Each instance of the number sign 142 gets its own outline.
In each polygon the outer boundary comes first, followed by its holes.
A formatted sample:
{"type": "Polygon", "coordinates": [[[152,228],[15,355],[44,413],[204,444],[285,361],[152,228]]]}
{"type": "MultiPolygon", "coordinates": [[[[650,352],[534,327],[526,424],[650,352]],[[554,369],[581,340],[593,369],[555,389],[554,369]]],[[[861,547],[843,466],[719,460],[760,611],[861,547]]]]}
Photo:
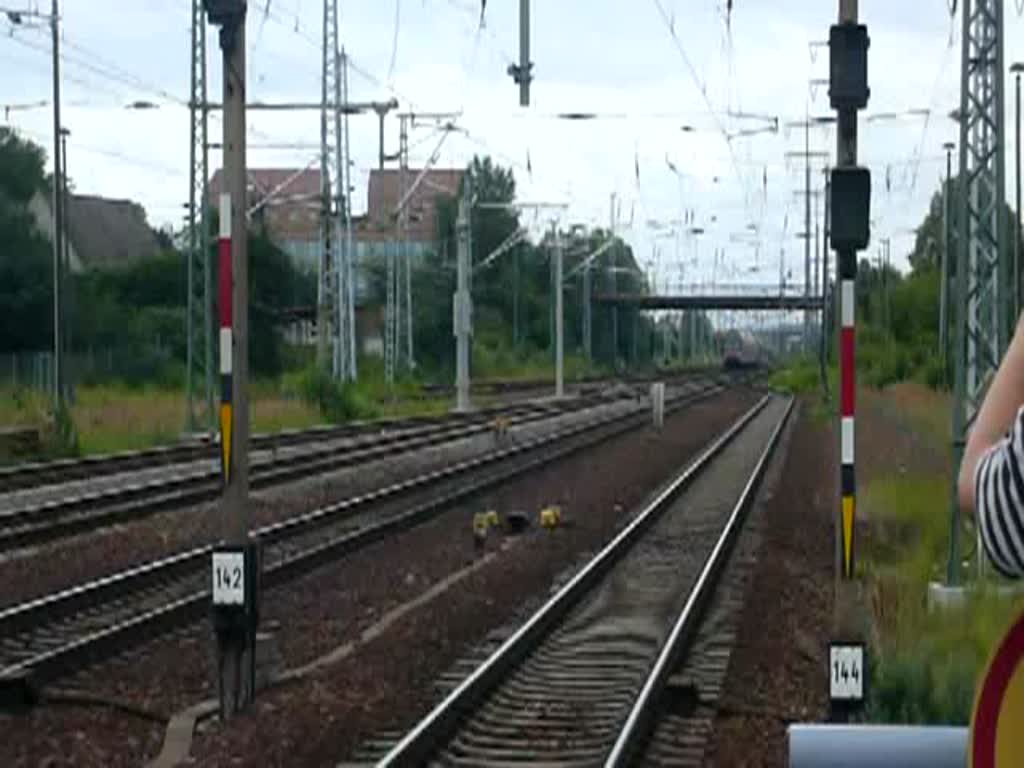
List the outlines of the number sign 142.
{"type": "Polygon", "coordinates": [[[212,596],[214,605],[243,605],[245,601],[244,556],[242,552],[214,552],[212,563],[212,596]]]}

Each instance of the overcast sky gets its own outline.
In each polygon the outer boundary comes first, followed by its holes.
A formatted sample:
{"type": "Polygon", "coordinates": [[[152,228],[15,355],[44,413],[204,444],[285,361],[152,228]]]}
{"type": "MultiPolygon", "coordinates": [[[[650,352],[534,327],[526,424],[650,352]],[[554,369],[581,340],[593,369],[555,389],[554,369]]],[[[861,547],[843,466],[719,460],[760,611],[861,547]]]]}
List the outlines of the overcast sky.
{"type": "MultiPolygon", "coordinates": [[[[474,153],[489,153],[515,172],[521,199],[568,202],[562,221],[608,225],[611,193],[618,195],[619,227],[644,264],[657,258],[660,280],[710,279],[716,250],[725,249],[719,282],[776,283],[782,250],[794,281],[803,276],[803,160],[786,155],[804,150],[804,131],[784,124],[829,112],[826,87],[811,88],[811,78],[828,78],[827,50],[809,46],[826,38],[836,13],[837,0],[733,0],[732,23],[726,24],[725,0],[533,0],[532,55],[535,66],[532,106],[523,111],[506,69],[518,50],[518,0],[489,0],[481,30],[479,0],[396,0],[367,0],[341,0],[343,43],[351,56],[351,100],[398,98],[402,106],[421,111],[460,111],[463,133],[452,133],[443,144],[439,166],[463,166],[474,153]],[[765,120],[732,116],[739,112],[779,118],[783,130],[726,140],[724,135],[768,125],[765,120]],[[670,223],[684,219],[688,210],[706,232],[700,239],[676,236],[670,223]],[[563,111],[596,112],[601,119],[575,123],[555,118],[563,111]]],[[[138,199],[155,225],[180,225],[188,193],[189,0],[63,0],[65,124],[70,128],[69,173],[80,192],[138,199]],[[143,98],[160,108],[134,112],[123,105],[143,98]]],[[[890,236],[894,262],[903,266],[913,235],[944,172],[943,142],[959,138],[948,113],[959,104],[960,23],[951,21],[947,0],[860,0],[861,19],[869,25],[871,102],[861,121],[860,157],[873,171],[873,241],[890,236]],[[868,116],[896,112],[899,117],[869,121],[868,116]]],[[[250,100],[318,101],[322,0],[268,0],[248,0],[250,100]]],[[[17,107],[51,99],[49,31],[3,23],[0,41],[0,103],[17,107]]],[[[301,167],[316,161],[320,137],[318,113],[249,114],[249,167],[301,167]],[[274,143],[294,145],[291,149],[260,148],[274,143]]],[[[367,175],[377,158],[377,118],[370,116],[351,119],[356,213],[365,209],[367,175]]],[[[53,120],[47,106],[9,110],[3,119],[50,148],[53,120]]],[[[1011,0],[1006,0],[1006,62],[1024,59],[1024,26],[1011,0]]],[[[412,134],[412,165],[424,163],[440,137],[427,125],[412,134]]],[[[220,55],[213,32],[209,41],[211,100],[220,99],[220,55]]],[[[812,150],[834,153],[835,132],[817,127],[811,133],[812,150]]],[[[388,120],[387,151],[397,150],[398,120],[388,120]]],[[[0,8],[38,7],[41,0],[0,0],[0,8]]],[[[815,158],[814,185],[820,189],[825,158],[815,158]]],[[[211,140],[220,140],[221,121],[211,120],[211,140]]],[[[1012,115],[1012,79],[1007,79],[1007,112],[1012,115]]],[[[538,232],[552,214],[546,213],[533,225],[538,232]]],[[[221,165],[215,149],[210,168],[221,165]]]]}

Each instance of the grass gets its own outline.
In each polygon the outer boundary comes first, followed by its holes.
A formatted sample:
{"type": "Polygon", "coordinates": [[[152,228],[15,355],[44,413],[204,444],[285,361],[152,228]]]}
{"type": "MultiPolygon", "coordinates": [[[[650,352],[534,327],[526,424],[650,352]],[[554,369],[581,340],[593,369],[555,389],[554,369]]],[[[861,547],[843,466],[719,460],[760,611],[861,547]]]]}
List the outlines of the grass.
{"type": "MultiPolygon", "coordinates": [[[[939,724],[967,724],[973,703],[974,689],[990,654],[1012,620],[1024,606],[1024,599],[1000,595],[992,587],[996,582],[973,582],[963,606],[929,610],[926,593],[930,581],[944,581],[947,560],[950,481],[948,474],[923,470],[924,461],[908,455],[901,460],[904,470],[895,467],[877,471],[865,479],[858,502],[869,529],[861,554],[872,606],[874,674],[866,717],[875,722],[939,724]]],[[[865,429],[912,429],[931,441],[948,441],[948,397],[916,384],[902,383],[862,398],[871,412],[861,422],[865,429]],[[892,419],[897,411],[905,418],[892,419]]]]}
{"type": "MultiPolygon", "coordinates": [[[[79,453],[86,455],[137,449],[172,443],[182,436],[185,425],[185,405],[181,391],[156,388],[136,388],[108,385],[78,388],[71,415],[77,436],[79,453]]],[[[265,383],[252,388],[252,428],[254,432],[277,431],[283,429],[308,427],[323,421],[317,411],[301,400],[284,396],[265,383]]],[[[43,432],[51,431],[53,419],[49,398],[40,392],[0,390],[0,425],[36,426],[43,432]]],[[[48,450],[43,458],[54,454],[48,450]]]]}

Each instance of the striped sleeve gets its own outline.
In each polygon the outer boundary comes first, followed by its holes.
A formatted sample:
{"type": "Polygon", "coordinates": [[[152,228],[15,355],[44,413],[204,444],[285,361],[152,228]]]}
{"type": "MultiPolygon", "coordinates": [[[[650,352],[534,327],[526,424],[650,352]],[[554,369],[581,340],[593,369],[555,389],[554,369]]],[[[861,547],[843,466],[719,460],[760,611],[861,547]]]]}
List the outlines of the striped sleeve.
{"type": "Polygon", "coordinates": [[[1021,408],[1008,435],[989,449],[979,462],[975,472],[975,506],[983,544],[990,561],[1001,574],[1013,578],[1024,578],[1024,408],[1021,408]]]}

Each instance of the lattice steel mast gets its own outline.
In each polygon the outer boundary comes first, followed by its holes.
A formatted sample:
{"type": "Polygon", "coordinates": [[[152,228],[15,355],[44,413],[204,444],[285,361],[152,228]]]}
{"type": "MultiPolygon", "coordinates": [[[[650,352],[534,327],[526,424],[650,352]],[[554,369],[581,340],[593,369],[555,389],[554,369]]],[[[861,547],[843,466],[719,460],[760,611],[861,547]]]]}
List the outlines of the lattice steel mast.
{"type": "MultiPolygon", "coordinates": [[[[967,434],[974,423],[986,390],[988,377],[995,372],[1008,340],[1012,293],[1010,279],[1010,254],[1005,244],[1005,202],[1004,46],[1003,0],[962,0],[963,25],[960,118],[959,239],[958,243],[955,399],[953,422],[955,465],[959,467],[967,434]]],[[[954,500],[948,575],[950,584],[958,581],[958,511],[954,500]]]]}
{"type": "Polygon", "coordinates": [[[210,263],[210,237],[207,213],[208,201],[208,116],[206,50],[206,32],[202,0],[192,0],[191,35],[191,80],[189,105],[190,135],[187,283],[187,350],[186,371],[187,429],[193,431],[202,424],[213,431],[215,424],[213,369],[212,306],[212,277],[210,263]],[[197,419],[198,380],[203,381],[203,419],[197,419]]]}

